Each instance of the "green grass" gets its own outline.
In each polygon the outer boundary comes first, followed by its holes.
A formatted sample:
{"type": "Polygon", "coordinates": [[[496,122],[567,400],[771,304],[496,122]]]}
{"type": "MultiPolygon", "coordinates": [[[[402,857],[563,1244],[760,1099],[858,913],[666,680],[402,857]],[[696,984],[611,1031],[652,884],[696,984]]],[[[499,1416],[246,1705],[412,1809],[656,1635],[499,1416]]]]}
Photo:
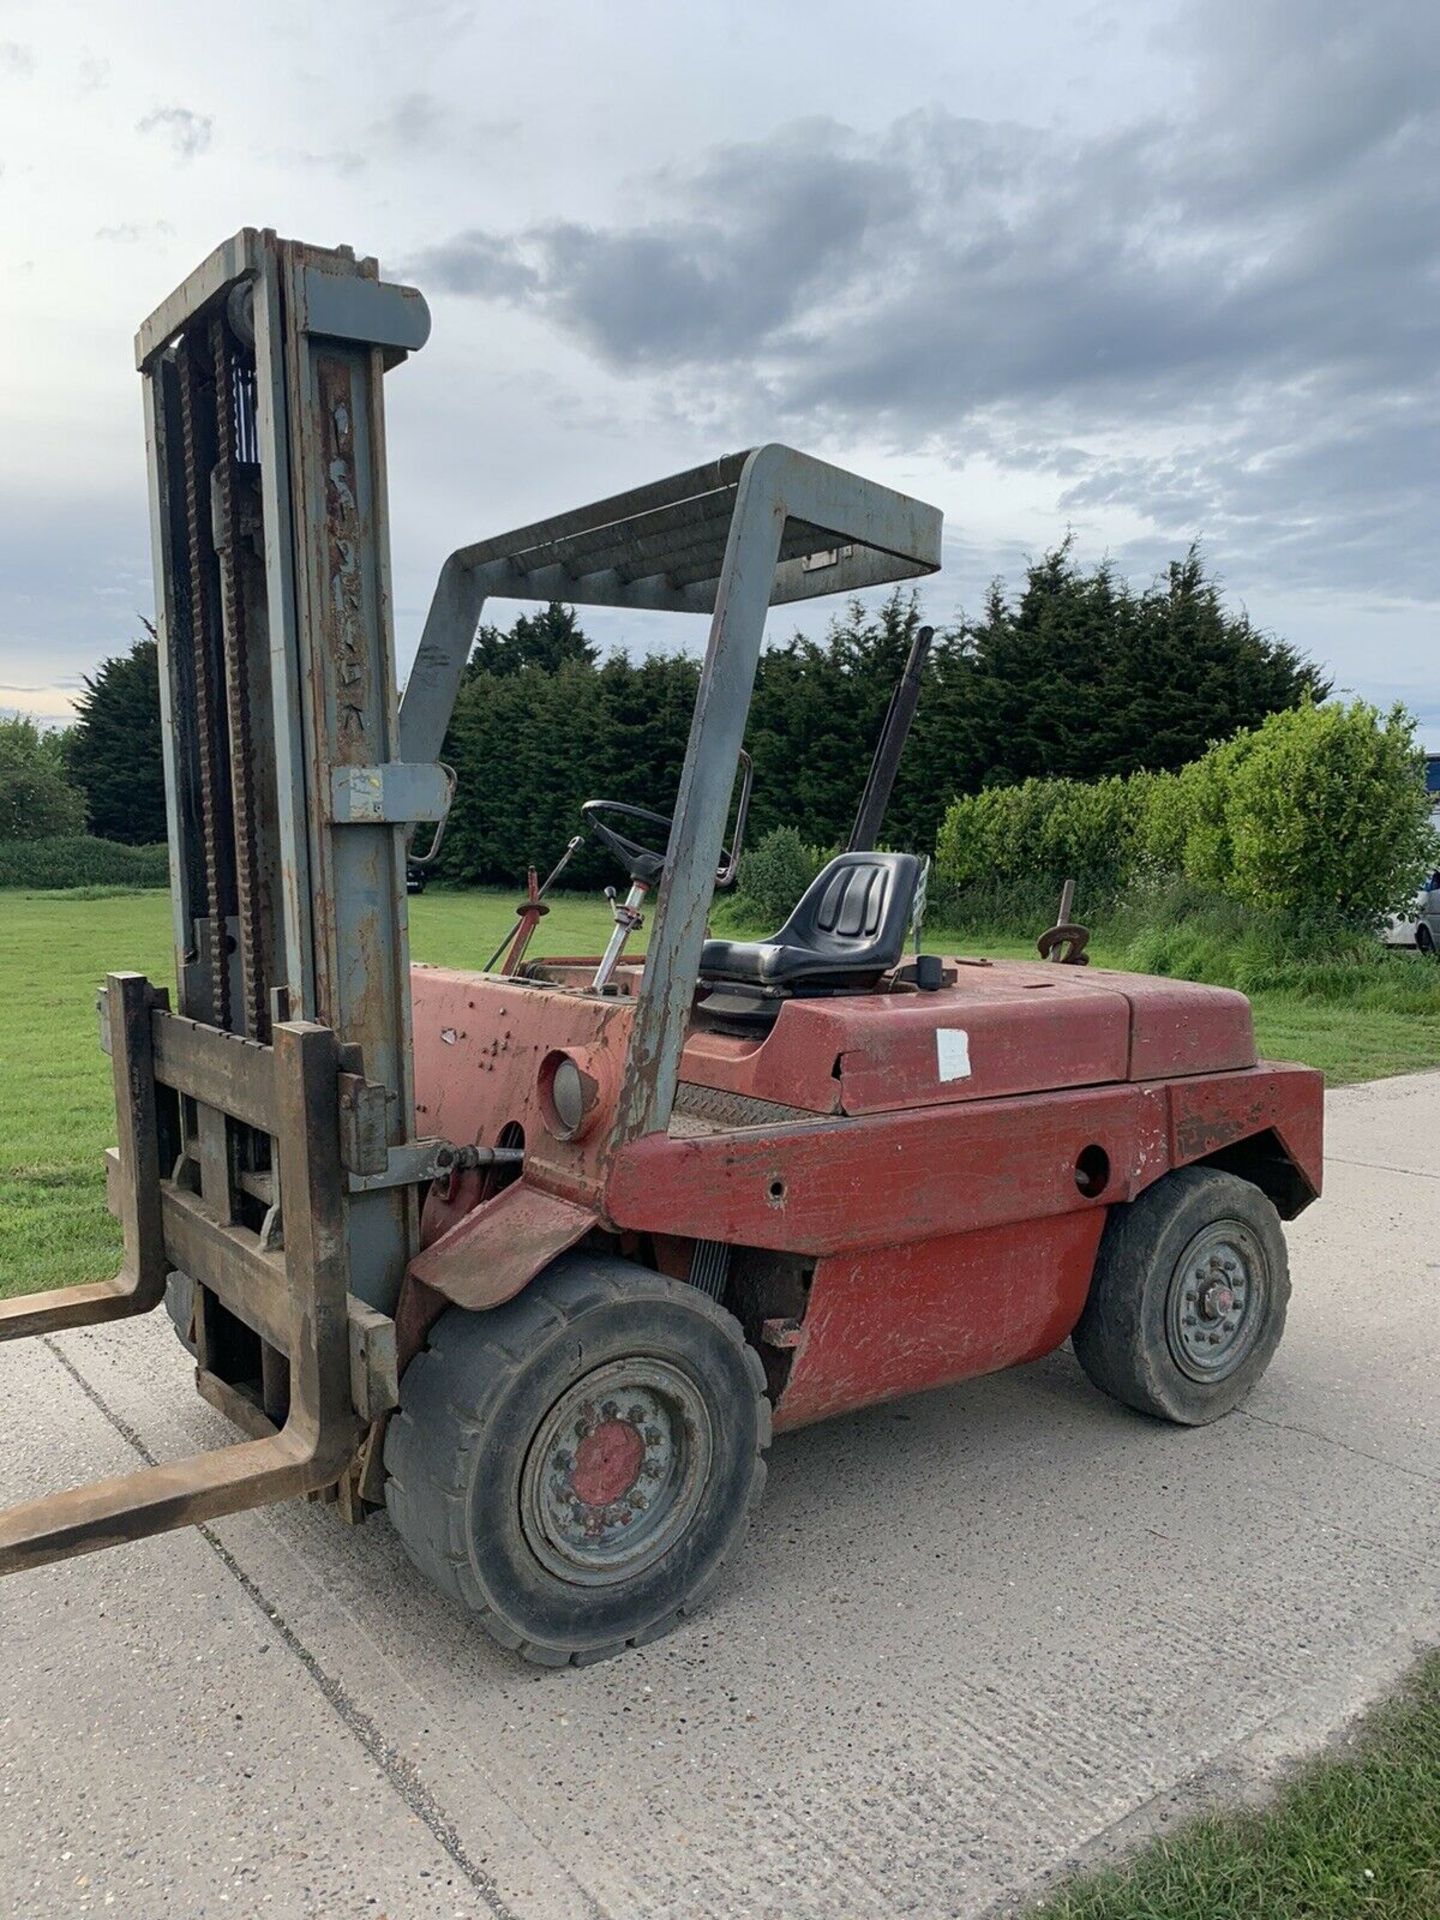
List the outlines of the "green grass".
{"type": "Polygon", "coordinates": [[[1440,1655],[1433,1656],[1335,1752],[1323,1756],[1300,1771],[1265,1810],[1220,1814],[1198,1820],[1114,1870],[1075,1880],[1039,1907],[1032,1920],[1436,1920],[1440,1913],[1440,1655]]]}
{"type": "Polygon", "coordinates": [[[103,1278],[117,1270],[119,1235],[103,1206],[103,1149],[115,1136],[109,1063],[99,1050],[95,995],[107,968],[140,970],[158,981],[170,981],[172,968],[168,895],[157,891],[93,899],[12,891],[0,893],[0,1295],[103,1278]]]}
{"type": "MultiPolygon", "coordinates": [[[[99,1049],[94,996],[108,970],[139,970],[158,983],[174,983],[167,892],[0,892],[0,1296],[104,1278],[118,1269],[119,1231],[104,1208],[102,1151],[115,1135],[109,1063],[99,1049]]],[[[415,958],[460,967],[481,967],[514,923],[514,894],[430,893],[410,901],[415,958]]],[[[603,899],[562,898],[540,926],[532,952],[599,952],[612,924],[603,899]]]]}
{"type": "MultiPolygon", "coordinates": [[[[172,978],[168,895],[91,889],[77,893],[0,891],[0,1295],[104,1277],[117,1267],[118,1235],[103,1207],[101,1154],[113,1131],[108,1067],[95,1041],[94,993],[109,968],[133,968],[161,982],[172,978]]],[[[1293,990],[1263,989],[1253,995],[1259,1044],[1269,1057],[1299,1059],[1323,1068],[1337,1082],[1440,1065],[1440,969],[1412,954],[1396,953],[1361,967],[1298,967],[1293,990]]],[[[418,961],[480,968],[514,924],[512,893],[431,891],[411,901],[412,949],[418,961]]],[[[598,896],[560,896],[538,929],[532,953],[597,952],[609,933],[609,910],[598,896]]],[[[930,946],[1015,958],[1034,954],[1029,940],[930,934],[930,946]]],[[[1101,938],[1094,948],[1097,963],[1119,965],[1135,958],[1135,942],[1101,938]]],[[[1170,971],[1176,956],[1168,950],[1155,956],[1170,971]]]]}

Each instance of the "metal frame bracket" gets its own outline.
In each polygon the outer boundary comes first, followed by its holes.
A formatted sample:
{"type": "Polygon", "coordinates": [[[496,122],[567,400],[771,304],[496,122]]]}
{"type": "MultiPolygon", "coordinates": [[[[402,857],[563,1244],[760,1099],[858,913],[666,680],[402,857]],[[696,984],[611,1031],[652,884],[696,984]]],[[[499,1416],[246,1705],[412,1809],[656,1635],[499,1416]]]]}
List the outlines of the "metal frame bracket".
{"type": "Polygon", "coordinates": [[[392,762],[380,765],[343,765],[331,769],[330,822],[337,825],[404,825],[421,822],[441,822],[446,818],[454,790],[454,774],[437,763],[392,762]]]}

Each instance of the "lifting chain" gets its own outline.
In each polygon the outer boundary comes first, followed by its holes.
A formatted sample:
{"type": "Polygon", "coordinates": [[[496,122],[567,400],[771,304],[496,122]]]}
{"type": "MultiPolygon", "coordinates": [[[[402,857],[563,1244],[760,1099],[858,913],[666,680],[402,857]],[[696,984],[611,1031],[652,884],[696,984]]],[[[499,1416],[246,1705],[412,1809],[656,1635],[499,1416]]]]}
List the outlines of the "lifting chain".
{"type": "Polygon", "coordinates": [[[193,663],[199,767],[205,907],[210,924],[209,966],[210,1016],[221,1028],[231,1025],[225,901],[221,898],[221,770],[217,765],[216,740],[217,705],[207,559],[210,553],[207,474],[201,474],[200,379],[190,338],[179,348],[178,359],[183,448],[188,565],[190,648],[193,663]]]}
{"type": "Polygon", "coordinates": [[[242,525],[236,482],[238,438],[237,393],[240,369],[228,327],[219,313],[209,323],[216,399],[217,453],[214,484],[231,778],[242,1003],[244,1030],[252,1039],[268,1040],[269,1030],[258,837],[259,829],[246,645],[247,625],[241,564],[242,525]]]}

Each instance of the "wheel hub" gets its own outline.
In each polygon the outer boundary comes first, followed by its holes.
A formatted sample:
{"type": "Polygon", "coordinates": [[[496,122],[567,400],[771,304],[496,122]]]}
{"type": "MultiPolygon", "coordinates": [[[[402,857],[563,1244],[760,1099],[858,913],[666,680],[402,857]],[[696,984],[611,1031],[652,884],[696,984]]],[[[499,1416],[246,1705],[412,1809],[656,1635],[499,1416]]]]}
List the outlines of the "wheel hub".
{"type": "Polygon", "coordinates": [[[1241,1221],[1219,1221],[1197,1234],[1176,1265],[1166,1304],[1166,1340],[1176,1364],[1191,1380],[1215,1382],[1227,1377],[1242,1363],[1258,1336],[1266,1308],[1267,1270],[1263,1247],[1241,1221]]]}
{"type": "Polygon", "coordinates": [[[697,1387],[680,1368],[663,1361],[637,1358],[608,1363],[575,1383],[546,1413],[527,1455],[521,1483],[521,1526],[531,1550],[551,1571],[579,1584],[600,1585],[630,1578],[663,1556],[693,1518],[708,1475],[714,1443],[709,1416],[697,1387]]]}
{"type": "Polygon", "coordinates": [[[568,1487],[582,1505],[598,1509],[617,1502],[633,1488],[641,1473],[647,1454],[646,1442],[636,1426],[618,1418],[605,1420],[579,1441],[568,1475],[568,1487]]]}
{"type": "Polygon", "coordinates": [[[1211,1278],[1200,1290],[1198,1298],[1199,1313],[1202,1318],[1211,1321],[1224,1318],[1233,1308],[1236,1298],[1235,1292],[1231,1287],[1211,1278]]]}

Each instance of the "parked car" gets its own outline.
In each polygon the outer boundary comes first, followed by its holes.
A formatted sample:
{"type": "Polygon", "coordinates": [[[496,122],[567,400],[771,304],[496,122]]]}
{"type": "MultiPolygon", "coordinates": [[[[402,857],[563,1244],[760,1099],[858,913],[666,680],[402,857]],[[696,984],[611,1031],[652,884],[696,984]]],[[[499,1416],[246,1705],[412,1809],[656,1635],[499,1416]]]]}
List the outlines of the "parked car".
{"type": "Polygon", "coordinates": [[[1440,954],[1440,868],[1432,872],[1424,886],[1415,894],[1409,914],[1393,915],[1387,918],[1382,934],[1385,945],[1395,947],[1413,947],[1423,954],[1433,956],[1440,954]]]}
{"type": "Polygon", "coordinates": [[[408,894],[415,895],[423,893],[429,880],[427,868],[408,861],[406,871],[406,889],[408,894]]]}

